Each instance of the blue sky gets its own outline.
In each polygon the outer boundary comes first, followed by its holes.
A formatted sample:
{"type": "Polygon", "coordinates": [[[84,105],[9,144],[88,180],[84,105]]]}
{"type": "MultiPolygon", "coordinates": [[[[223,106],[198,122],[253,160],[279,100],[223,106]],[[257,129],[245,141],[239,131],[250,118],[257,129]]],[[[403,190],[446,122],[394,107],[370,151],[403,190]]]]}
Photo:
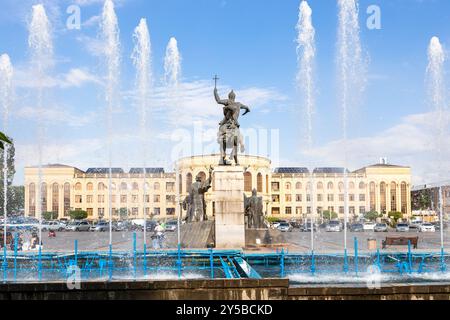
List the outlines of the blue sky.
{"type": "MultiPolygon", "coordinates": [[[[149,118],[151,152],[147,156],[149,165],[171,168],[173,146],[180,142],[171,140],[178,112],[185,118],[177,127],[191,133],[195,122],[206,129],[204,152],[218,150],[214,139],[217,123],[221,117],[221,111],[212,98],[212,76],[217,73],[221,79],[220,94],[225,95],[231,87],[236,91],[238,99],[251,107],[252,112],[241,120],[242,127],[259,130],[279,130],[279,149],[276,164],[304,166],[308,162],[300,129],[303,125],[301,98],[295,88],[297,65],[295,37],[299,0],[197,0],[193,1],[173,0],[115,0],[119,22],[122,58],[120,88],[122,95],[120,109],[113,116],[114,130],[113,165],[125,167],[138,166],[142,163],[137,129],[139,118],[131,97],[135,74],[130,57],[133,47],[132,34],[141,17],[147,18],[151,36],[155,85],[161,89],[165,48],[170,37],[176,37],[182,57],[182,102],[178,107],[162,104],[154,105],[149,118]]],[[[36,164],[36,123],[35,92],[30,83],[27,21],[33,4],[43,3],[52,22],[55,53],[55,65],[49,76],[53,80],[46,91],[46,98],[44,163],[65,163],[85,169],[92,166],[103,166],[107,164],[105,144],[105,104],[103,100],[103,70],[98,53],[98,24],[103,0],[63,0],[25,1],[0,0],[0,53],[8,53],[15,68],[16,94],[8,131],[16,140],[17,170],[16,184],[23,182],[23,166],[36,164]],[[72,4],[81,6],[82,30],[66,30],[67,7],[72,4]]],[[[362,103],[351,113],[349,133],[349,168],[353,169],[377,162],[380,157],[386,156],[391,163],[412,166],[415,183],[430,182],[438,177],[433,171],[432,116],[427,105],[424,77],[427,64],[427,46],[432,36],[438,36],[444,45],[450,43],[450,2],[446,0],[359,0],[362,45],[370,61],[368,71],[368,84],[362,103]],[[381,8],[381,30],[366,29],[366,7],[374,4],[381,8]]],[[[340,109],[337,98],[336,60],[337,0],[310,0],[317,40],[316,77],[317,94],[314,127],[314,163],[318,165],[342,166],[340,109]]],[[[263,156],[271,152],[263,149],[253,151],[263,156]]]]}

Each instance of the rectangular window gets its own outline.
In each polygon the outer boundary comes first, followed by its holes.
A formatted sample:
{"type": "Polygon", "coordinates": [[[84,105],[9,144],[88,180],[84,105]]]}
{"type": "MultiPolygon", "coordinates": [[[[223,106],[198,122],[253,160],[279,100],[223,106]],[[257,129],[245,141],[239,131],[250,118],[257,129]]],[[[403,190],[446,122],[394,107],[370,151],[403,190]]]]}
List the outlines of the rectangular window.
{"type": "Polygon", "coordinates": [[[160,208],[158,207],[156,209],[155,207],[153,211],[154,215],[160,215],[160,208]]]}
{"type": "Polygon", "coordinates": [[[355,207],[354,206],[350,206],[349,209],[349,213],[353,215],[355,214],[355,207]]]}
{"type": "Polygon", "coordinates": [[[144,197],[144,201],[145,203],[149,203],[150,201],[150,195],[145,195],[144,197]]]}
{"type": "Polygon", "coordinates": [[[137,207],[133,207],[132,210],[132,214],[133,216],[137,216],[138,214],[139,209],[137,207]]]}
{"type": "Polygon", "coordinates": [[[302,200],[302,195],[300,194],[296,194],[296,202],[301,202],[302,200]]]}
{"type": "Polygon", "coordinates": [[[91,195],[87,195],[86,199],[87,203],[92,203],[93,201],[93,196],[91,195]]]}
{"type": "Polygon", "coordinates": [[[320,202],[322,201],[322,197],[323,195],[321,194],[317,194],[317,201],[321,201],[320,202]]]}
{"type": "Polygon", "coordinates": [[[344,194],[339,194],[339,201],[342,202],[344,201],[344,194]]]}
{"type": "Polygon", "coordinates": [[[286,207],[285,210],[285,214],[290,214],[288,215],[292,214],[292,208],[290,207],[286,207]]]}
{"type": "Polygon", "coordinates": [[[75,195],[75,203],[80,204],[82,203],[82,195],[75,195]]]}
{"type": "Polygon", "coordinates": [[[365,201],[365,194],[359,194],[359,201],[365,201]]]}
{"type": "Polygon", "coordinates": [[[365,206],[360,206],[359,208],[359,212],[360,214],[364,214],[366,210],[365,211],[365,206]]]}
{"type": "Polygon", "coordinates": [[[86,209],[88,216],[88,217],[92,217],[93,215],[93,208],[87,208],[87,211],[86,209]]]}
{"type": "Polygon", "coordinates": [[[169,204],[173,204],[171,205],[175,204],[175,195],[166,195],[166,203],[169,204]]]}
{"type": "Polygon", "coordinates": [[[101,218],[103,217],[105,212],[105,208],[98,208],[98,217],[101,218]]]}
{"type": "Polygon", "coordinates": [[[280,201],[280,196],[278,195],[272,195],[272,202],[274,202],[279,203],[280,201]]]}
{"type": "Polygon", "coordinates": [[[272,215],[279,215],[280,213],[280,208],[276,207],[273,207],[272,210],[272,215]]]}
{"type": "Polygon", "coordinates": [[[349,194],[349,201],[355,201],[355,195],[353,194],[349,194]]]}
{"type": "Polygon", "coordinates": [[[138,203],[138,195],[132,195],[132,203],[138,203]]]}
{"type": "Polygon", "coordinates": [[[306,197],[306,201],[309,202],[311,201],[311,194],[307,194],[306,197]]]}
{"type": "Polygon", "coordinates": [[[290,194],[286,194],[285,197],[285,201],[287,202],[291,202],[292,200],[292,198],[290,194]]]}
{"type": "Polygon", "coordinates": [[[171,182],[167,182],[166,185],[166,191],[168,192],[172,192],[176,191],[174,189],[175,183],[171,182]]]}
{"type": "Polygon", "coordinates": [[[98,203],[104,203],[105,199],[105,196],[103,195],[98,195],[98,203]]]}
{"type": "Polygon", "coordinates": [[[296,207],[296,215],[301,215],[302,213],[302,207],[296,207]]]}
{"type": "Polygon", "coordinates": [[[273,182],[271,183],[272,191],[278,192],[276,191],[279,191],[279,182],[273,182]]]}
{"type": "Polygon", "coordinates": [[[339,207],[339,212],[340,214],[344,214],[344,207],[342,206],[339,207]]]}
{"type": "Polygon", "coordinates": [[[126,203],[127,201],[127,195],[121,195],[120,198],[121,203],[126,203]]]}
{"type": "Polygon", "coordinates": [[[155,203],[159,203],[160,201],[160,195],[154,195],[154,201],[155,203]]]}
{"type": "Polygon", "coordinates": [[[312,209],[311,211],[311,207],[308,206],[307,209],[307,214],[311,214],[312,209]]]}
{"type": "Polygon", "coordinates": [[[166,208],[166,215],[175,215],[175,208],[166,208]]]}
{"type": "Polygon", "coordinates": [[[329,194],[327,195],[327,199],[329,202],[333,202],[334,200],[334,195],[333,194],[329,194]]]}

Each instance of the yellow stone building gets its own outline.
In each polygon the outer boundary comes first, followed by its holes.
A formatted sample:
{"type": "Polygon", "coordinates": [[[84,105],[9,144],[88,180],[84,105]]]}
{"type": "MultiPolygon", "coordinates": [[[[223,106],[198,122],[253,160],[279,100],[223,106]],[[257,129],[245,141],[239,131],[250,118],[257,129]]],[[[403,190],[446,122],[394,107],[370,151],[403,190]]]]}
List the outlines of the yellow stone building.
{"type": "MultiPolygon", "coordinates": [[[[144,218],[144,211],[148,218],[170,218],[176,216],[177,189],[180,189],[180,202],[186,196],[188,188],[198,174],[205,180],[210,166],[217,166],[219,155],[205,155],[180,159],[177,163],[177,172],[166,172],[161,168],[147,168],[144,176],[142,168],[133,168],[126,172],[119,168],[113,168],[110,187],[109,168],[92,168],[84,171],[74,167],[59,164],[42,166],[40,177],[38,167],[25,167],[25,215],[39,217],[40,212],[57,212],[59,218],[68,217],[69,211],[79,209],[87,211],[89,219],[109,218],[109,190],[112,189],[111,204],[113,219],[119,219],[122,213],[130,218],[144,218]],[[41,199],[39,208],[38,193],[37,185],[41,185],[41,199]]],[[[304,218],[311,217],[312,212],[317,212],[316,217],[326,210],[338,213],[339,217],[343,219],[345,210],[344,173],[343,168],[316,168],[311,175],[306,168],[272,168],[270,159],[262,157],[241,155],[240,158],[241,166],[245,168],[244,179],[244,190],[249,196],[253,188],[257,189],[259,195],[263,197],[263,207],[267,215],[283,218],[304,218]]],[[[347,205],[349,212],[349,218],[353,218],[372,210],[385,214],[391,211],[400,211],[407,216],[411,216],[411,201],[410,197],[411,179],[411,171],[409,167],[381,163],[365,167],[351,172],[347,171],[348,195],[347,205]]],[[[207,214],[212,217],[215,212],[214,185],[206,195],[207,214]]]]}

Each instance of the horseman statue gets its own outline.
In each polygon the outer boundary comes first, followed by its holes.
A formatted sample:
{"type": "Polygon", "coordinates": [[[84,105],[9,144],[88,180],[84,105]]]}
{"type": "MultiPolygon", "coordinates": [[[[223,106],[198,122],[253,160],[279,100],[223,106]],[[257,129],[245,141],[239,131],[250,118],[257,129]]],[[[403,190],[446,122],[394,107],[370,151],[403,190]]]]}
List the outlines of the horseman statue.
{"type": "Polygon", "coordinates": [[[223,110],[224,116],[223,120],[219,123],[218,140],[221,156],[220,165],[231,165],[231,163],[226,160],[226,153],[227,149],[232,149],[229,159],[234,160],[236,165],[239,165],[238,158],[238,144],[240,147],[240,153],[244,152],[245,150],[243,138],[240,132],[240,126],[239,122],[240,110],[245,110],[244,115],[250,112],[249,107],[241,103],[235,101],[236,95],[233,90],[228,94],[228,99],[222,100],[220,99],[217,88],[217,76],[214,78],[215,82],[214,95],[217,103],[223,105],[223,110]]]}

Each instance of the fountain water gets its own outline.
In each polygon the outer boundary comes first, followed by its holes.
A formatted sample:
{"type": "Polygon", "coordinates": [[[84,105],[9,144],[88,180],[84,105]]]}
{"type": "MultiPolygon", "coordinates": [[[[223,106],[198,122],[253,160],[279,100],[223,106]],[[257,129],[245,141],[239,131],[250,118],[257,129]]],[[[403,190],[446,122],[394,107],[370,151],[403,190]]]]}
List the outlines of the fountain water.
{"type": "MultiPolygon", "coordinates": [[[[445,135],[445,130],[447,125],[445,111],[446,107],[444,72],[444,63],[446,59],[443,48],[438,37],[432,37],[429,44],[428,51],[428,57],[427,76],[428,88],[429,102],[437,117],[436,129],[437,128],[435,143],[436,145],[437,167],[438,178],[444,175],[442,168],[442,144],[444,143],[445,135]]],[[[443,211],[442,184],[439,187],[439,210],[441,251],[444,251],[443,234],[443,211]]]]}
{"type": "MultiPolygon", "coordinates": [[[[0,105],[3,110],[3,130],[7,131],[8,126],[9,112],[12,102],[12,89],[13,67],[9,57],[6,53],[0,56],[0,105]]],[[[3,157],[3,208],[4,230],[4,248],[6,248],[6,233],[7,217],[8,195],[8,166],[7,162],[8,156],[8,144],[4,144],[3,157]]]]}
{"type": "Polygon", "coordinates": [[[152,81],[151,48],[151,41],[146,19],[142,18],[139,24],[134,31],[133,37],[135,44],[132,56],[133,62],[136,69],[136,82],[137,100],[140,112],[140,121],[142,152],[143,176],[144,176],[143,183],[144,200],[143,203],[144,229],[143,239],[144,247],[144,251],[146,248],[146,221],[147,217],[146,204],[146,174],[147,152],[147,113],[149,96],[152,86],[152,81]]]}
{"type": "MultiPolygon", "coordinates": [[[[307,146],[308,150],[312,150],[313,121],[314,107],[315,103],[314,98],[315,91],[314,80],[315,48],[315,30],[312,23],[312,11],[307,2],[303,0],[300,4],[299,9],[298,22],[296,28],[298,32],[297,41],[297,51],[298,71],[296,79],[298,89],[302,92],[303,101],[306,117],[306,128],[307,146]]],[[[314,194],[313,164],[311,164],[309,173],[310,181],[311,214],[311,254],[314,255],[314,225],[315,221],[314,217],[317,211],[314,198],[314,194]]]]}
{"type": "MultiPolygon", "coordinates": [[[[172,36],[166,48],[166,52],[164,62],[164,72],[165,70],[164,79],[165,85],[168,93],[169,103],[173,104],[176,108],[179,104],[179,85],[181,73],[181,56],[178,49],[178,44],[176,39],[172,36]]],[[[176,179],[175,184],[176,200],[175,198],[176,206],[176,215],[178,220],[177,233],[177,239],[178,247],[180,247],[181,241],[181,221],[180,198],[180,192],[181,194],[178,168],[178,164],[175,159],[175,171],[176,179]]],[[[177,128],[177,124],[175,124],[175,131],[177,128]]]]}
{"type": "MultiPolygon", "coordinates": [[[[29,26],[29,34],[28,43],[31,53],[32,66],[35,73],[34,80],[37,93],[36,106],[39,115],[43,113],[43,98],[45,82],[45,78],[53,64],[53,45],[51,31],[51,25],[47,16],[44,6],[40,4],[32,6],[32,17],[29,26]]],[[[38,171],[38,179],[36,213],[39,218],[39,239],[42,240],[42,156],[43,138],[44,126],[41,119],[38,116],[37,123],[38,171]]],[[[42,248],[39,245],[39,257],[42,248]]]]}
{"type": "Polygon", "coordinates": [[[347,160],[347,140],[348,116],[350,107],[355,106],[358,99],[365,87],[365,63],[364,65],[360,37],[360,31],[358,19],[358,0],[338,0],[339,13],[338,20],[339,20],[338,33],[338,54],[337,54],[340,101],[342,116],[343,144],[344,164],[344,217],[344,247],[345,255],[347,255],[347,228],[349,208],[348,203],[348,183],[347,160]]]}
{"type": "Polygon", "coordinates": [[[112,128],[112,114],[116,105],[118,100],[117,93],[119,85],[120,65],[120,45],[118,20],[116,15],[113,1],[109,0],[106,0],[103,7],[101,22],[101,34],[104,41],[104,57],[106,65],[106,73],[105,96],[107,107],[106,113],[107,119],[107,140],[108,156],[109,178],[109,247],[111,253],[112,247],[112,128]]]}

